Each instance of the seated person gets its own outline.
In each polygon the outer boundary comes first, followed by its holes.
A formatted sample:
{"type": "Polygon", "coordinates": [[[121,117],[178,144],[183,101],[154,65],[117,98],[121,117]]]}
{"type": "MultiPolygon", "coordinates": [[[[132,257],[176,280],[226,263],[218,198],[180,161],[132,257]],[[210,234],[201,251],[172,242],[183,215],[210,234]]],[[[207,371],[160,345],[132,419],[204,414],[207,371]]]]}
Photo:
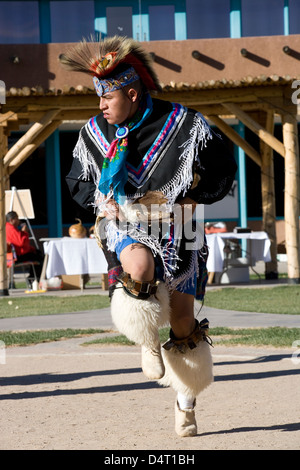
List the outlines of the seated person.
{"type": "MultiPolygon", "coordinates": [[[[41,273],[43,261],[43,257],[42,253],[30,244],[28,229],[26,223],[20,224],[20,221],[18,215],[14,210],[6,214],[6,238],[7,244],[15,246],[14,247],[18,262],[35,261],[39,262],[41,264],[35,266],[35,269],[38,280],[39,280],[41,273]]],[[[35,277],[34,272],[31,265],[28,279],[30,284],[32,283],[35,277]]]]}

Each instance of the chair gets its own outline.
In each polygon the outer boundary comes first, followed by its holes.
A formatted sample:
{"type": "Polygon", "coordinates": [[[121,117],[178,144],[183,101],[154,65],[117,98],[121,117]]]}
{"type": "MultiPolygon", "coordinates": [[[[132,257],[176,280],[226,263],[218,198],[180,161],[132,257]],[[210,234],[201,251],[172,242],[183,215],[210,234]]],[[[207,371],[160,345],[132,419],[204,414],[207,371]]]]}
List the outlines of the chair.
{"type": "MultiPolygon", "coordinates": [[[[41,264],[37,261],[30,261],[18,262],[16,253],[15,248],[13,244],[7,244],[7,267],[9,271],[9,288],[11,289],[15,288],[14,276],[16,269],[21,269],[25,276],[28,272],[28,268],[32,267],[32,270],[34,274],[34,281],[38,281],[36,273],[35,266],[39,266],[41,264]]],[[[29,281],[28,275],[26,278],[26,283],[28,288],[31,288],[31,284],[29,281]]]]}
{"type": "Polygon", "coordinates": [[[244,254],[239,240],[231,239],[224,239],[224,257],[223,270],[220,276],[219,281],[221,284],[221,279],[224,274],[229,271],[230,268],[249,268],[261,279],[260,275],[254,268],[254,262],[252,256],[251,244],[251,240],[249,240],[249,245],[244,254]]]}

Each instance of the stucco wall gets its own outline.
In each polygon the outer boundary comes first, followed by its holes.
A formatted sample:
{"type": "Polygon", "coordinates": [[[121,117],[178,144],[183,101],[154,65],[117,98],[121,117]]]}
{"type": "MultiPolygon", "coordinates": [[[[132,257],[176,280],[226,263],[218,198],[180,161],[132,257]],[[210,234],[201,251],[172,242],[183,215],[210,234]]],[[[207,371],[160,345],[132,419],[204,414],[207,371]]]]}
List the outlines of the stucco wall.
{"type": "MultiPolygon", "coordinates": [[[[209,80],[218,80],[223,78],[237,80],[247,76],[269,75],[276,75],[296,77],[300,75],[300,35],[293,35],[289,36],[276,36],[230,39],[213,39],[174,41],[156,41],[142,43],[147,51],[155,53],[155,68],[161,81],[166,85],[171,81],[192,83],[209,80]],[[287,45],[295,51],[292,56],[285,54],[282,49],[287,45]],[[243,57],[240,52],[243,47],[253,55],[248,58],[243,57]],[[195,49],[201,54],[200,60],[196,60],[191,55],[195,49]]],[[[50,44],[20,45],[0,45],[0,79],[5,81],[7,88],[28,86],[33,87],[39,85],[45,88],[61,88],[65,85],[75,86],[81,84],[91,87],[91,79],[85,75],[63,70],[58,61],[58,55],[67,48],[68,44],[50,44]],[[10,59],[15,56],[19,57],[20,61],[17,65],[10,59]]]]}

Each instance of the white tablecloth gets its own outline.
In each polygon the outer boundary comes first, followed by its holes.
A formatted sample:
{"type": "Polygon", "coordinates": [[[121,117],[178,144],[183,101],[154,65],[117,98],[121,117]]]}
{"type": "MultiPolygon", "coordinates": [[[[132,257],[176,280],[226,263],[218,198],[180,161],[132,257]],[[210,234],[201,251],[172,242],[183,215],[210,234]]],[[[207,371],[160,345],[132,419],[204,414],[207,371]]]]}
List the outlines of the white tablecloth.
{"type": "Polygon", "coordinates": [[[230,232],[211,234],[206,235],[209,252],[207,266],[208,272],[222,272],[223,270],[225,239],[246,239],[249,246],[247,249],[248,255],[249,257],[251,252],[251,260],[249,259],[251,265],[254,266],[256,262],[261,260],[267,262],[271,260],[270,251],[270,247],[271,243],[266,232],[259,231],[261,232],[239,233],[230,232]]]}
{"type": "Polygon", "coordinates": [[[63,237],[65,238],[49,241],[44,243],[44,252],[48,255],[48,259],[46,271],[46,276],[48,279],[55,276],[67,274],[67,275],[80,274],[92,274],[107,273],[107,263],[103,252],[98,245],[96,240],[88,238],[80,239],[76,239],[68,237],[63,237]]]}
{"type": "MultiPolygon", "coordinates": [[[[49,241],[44,243],[44,251],[48,256],[46,275],[48,279],[52,277],[65,274],[69,275],[76,274],[92,274],[107,273],[107,263],[103,252],[99,247],[96,240],[88,238],[80,239],[75,239],[68,237],[49,241]]],[[[209,272],[222,272],[223,270],[225,239],[245,239],[251,242],[251,264],[254,266],[257,261],[262,260],[265,262],[271,261],[270,252],[270,241],[267,234],[264,232],[239,233],[228,232],[206,235],[209,251],[207,266],[209,272]]]]}

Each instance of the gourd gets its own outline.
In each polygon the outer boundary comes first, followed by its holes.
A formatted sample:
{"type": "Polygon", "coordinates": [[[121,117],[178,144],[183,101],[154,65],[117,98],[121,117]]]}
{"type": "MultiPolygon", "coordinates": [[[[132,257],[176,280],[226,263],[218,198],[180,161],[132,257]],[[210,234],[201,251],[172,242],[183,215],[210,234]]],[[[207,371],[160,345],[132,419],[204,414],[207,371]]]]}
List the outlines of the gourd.
{"type": "Polygon", "coordinates": [[[77,222],[79,223],[74,224],[69,227],[69,236],[73,238],[85,238],[87,233],[86,229],[82,224],[81,220],[76,218],[75,220],[79,221],[77,222]]]}

